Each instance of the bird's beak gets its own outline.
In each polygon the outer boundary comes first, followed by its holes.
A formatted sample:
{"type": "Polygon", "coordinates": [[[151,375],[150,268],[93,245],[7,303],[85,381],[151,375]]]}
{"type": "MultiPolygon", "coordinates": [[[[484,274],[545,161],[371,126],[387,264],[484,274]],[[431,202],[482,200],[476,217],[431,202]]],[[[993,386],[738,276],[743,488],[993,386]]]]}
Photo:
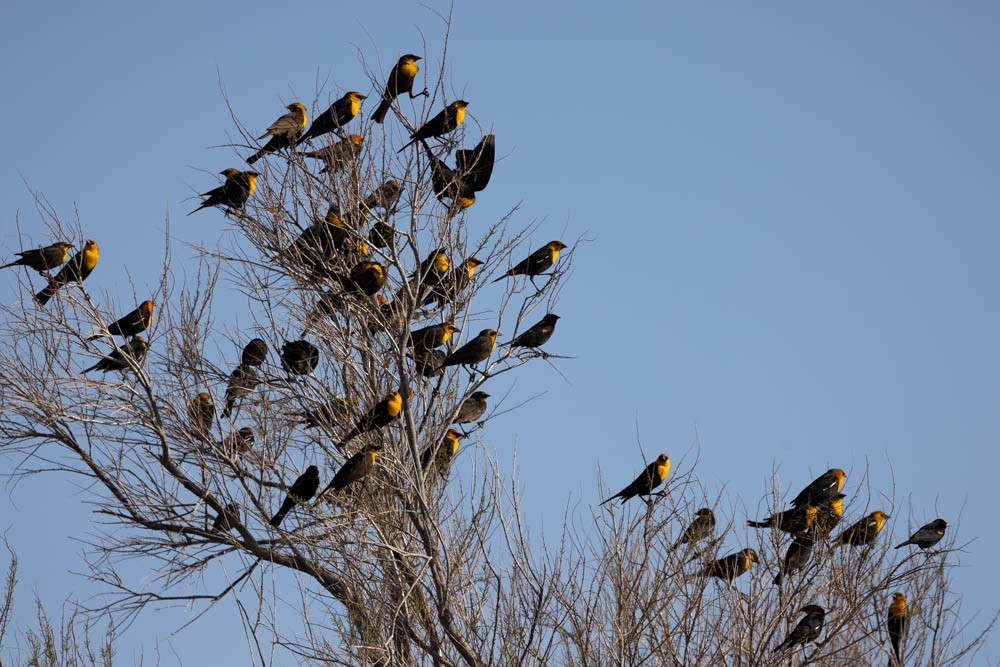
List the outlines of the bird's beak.
{"type": "Polygon", "coordinates": [[[359,99],[363,100],[367,99],[367,96],[363,95],[361,95],[360,94],[359,99]]]}

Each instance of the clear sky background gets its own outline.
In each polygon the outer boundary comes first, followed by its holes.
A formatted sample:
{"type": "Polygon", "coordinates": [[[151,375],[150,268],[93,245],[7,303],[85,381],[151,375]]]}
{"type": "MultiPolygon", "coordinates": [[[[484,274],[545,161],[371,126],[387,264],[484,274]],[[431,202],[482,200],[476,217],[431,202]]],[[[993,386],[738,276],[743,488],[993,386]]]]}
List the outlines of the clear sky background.
{"type": "MultiPolygon", "coordinates": [[[[573,2],[571,10],[539,2],[474,3],[456,6],[447,63],[456,94],[470,101],[471,119],[496,133],[502,160],[468,220],[484,228],[519,201],[515,224],[540,223],[524,253],[554,238],[588,237],[554,311],[563,317],[548,349],[577,359],[555,362],[568,381],[540,361],[499,380],[491,395],[511,388],[510,405],[542,391],[542,397],[489,423],[483,437],[509,467],[516,449],[526,517],[536,531],[556,533],[567,505],[586,526],[602,474],[614,492],[642,468],[637,430],[647,457],[667,451],[679,472],[698,456],[696,475],[706,487],[755,513],[774,469],[793,492],[830,466],[847,469],[850,520],[878,507],[891,511],[891,539],[898,542],[924,521],[944,516],[967,548],[953,577],[965,620],[979,612],[978,628],[997,608],[996,554],[1000,551],[995,492],[1000,434],[1000,277],[997,178],[1000,173],[1000,43],[996,38],[1000,9],[995,3],[696,4],[573,2]]],[[[168,216],[179,270],[197,266],[184,241],[215,243],[228,223],[215,210],[184,218],[223,167],[242,164],[226,143],[236,136],[220,85],[243,123],[258,134],[294,99],[311,103],[323,82],[322,106],[346,90],[371,91],[358,57],[386,73],[400,53],[428,51],[424,72],[440,66],[442,23],[425,5],[408,2],[259,3],[31,3],[14,0],[0,6],[0,257],[48,241],[29,188],[45,196],[65,219],[78,213],[87,236],[99,241],[102,261],[87,283],[92,295],[132,302],[127,276],[140,288],[155,287],[168,216]]],[[[21,555],[17,622],[30,625],[35,592],[53,610],[67,597],[94,594],[75,573],[92,518],[77,480],[48,475],[0,491],[0,532],[21,555]]],[[[167,664],[247,665],[242,631],[227,602],[187,629],[173,634],[192,614],[184,609],[144,614],[120,641],[123,665],[144,656],[167,664]]],[[[0,298],[15,299],[18,275],[12,268],[0,274],[0,298]]],[[[996,637],[985,655],[1000,655],[996,637]]]]}

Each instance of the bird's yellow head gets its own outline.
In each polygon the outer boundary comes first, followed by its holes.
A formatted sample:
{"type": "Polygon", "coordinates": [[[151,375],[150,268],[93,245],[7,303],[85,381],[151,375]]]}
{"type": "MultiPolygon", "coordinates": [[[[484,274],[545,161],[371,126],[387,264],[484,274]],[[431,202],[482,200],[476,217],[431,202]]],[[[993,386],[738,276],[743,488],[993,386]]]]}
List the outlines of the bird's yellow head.
{"type": "Polygon", "coordinates": [[[875,522],[877,531],[881,531],[882,528],[886,520],[891,517],[887,514],[881,511],[873,511],[870,516],[875,522]]]}
{"type": "Polygon", "coordinates": [[[260,173],[251,170],[242,173],[247,177],[248,187],[248,196],[253,194],[255,190],[256,185],[256,181],[260,173]]]}
{"type": "Polygon", "coordinates": [[[459,448],[459,441],[462,436],[461,432],[455,429],[448,429],[445,435],[444,439],[450,449],[450,455],[454,456],[457,452],[459,448]]]}
{"type": "Polygon", "coordinates": [[[477,268],[483,264],[483,262],[477,258],[472,257],[467,259],[463,263],[466,271],[469,278],[473,277],[477,268]]]}
{"type": "Polygon", "coordinates": [[[152,324],[154,308],[152,300],[146,300],[140,304],[139,308],[143,322],[144,322],[146,327],[150,326],[152,324]]]}
{"type": "Polygon", "coordinates": [[[447,342],[450,338],[453,333],[461,331],[454,324],[449,322],[444,322],[441,326],[443,334],[442,335],[442,342],[447,342]]]}
{"type": "Polygon", "coordinates": [[[400,188],[398,181],[394,179],[389,179],[383,184],[382,188],[388,193],[393,194],[398,192],[400,188]]]}
{"type": "Polygon", "coordinates": [[[399,64],[408,63],[415,63],[423,58],[419,56],[412,54],[406,54],[401,56],[399,60],[399,64]]]}
{"type": "Polygon", "coordinates": [[[467,108],[469,102],[462,100],[457,100],[448,105],[457,110],[463,110],[467,108]]]}
{"type": "Polygon", "coordinates": [[[197,395],[196,399],[199,404],[206,405],[212,405],[213,403],[211,396],[206,392],[202,392],[197,395]]]}
{"type": "Polygon", "coordinates": [[[297,102],[293,102],[286,106],[286,109],[293,112],[298,112],[304,114],[306,113],[306,107],[301,103],[297,102]]]}
{"type": "Polygon", "coordinates": [[[97,264],[99,256],[99,251],[98,244],[93,240],[87,240],[83,249],[83,263],[86,268],[91,269],[97,264]]]}
{"type": "Polygon", "coordinates": [[[148,346],[146,341],[142,336],[137,336],[133,339],[132,344],[135,350],[140,352],[145,350],[148,346]]]}
{"type": "Polygon", "coordinates": [[[479,337],[486,338],[490,340],[492,344],[492,348],[490,349],[495,349],[495,343],[498,333],[496,330],[490,329],[486,329],[479,332],[479,337]]]}
{"type": "Polygon", "coordinates": [[[402,408],[402,404],[403,400],[400,392],[395,391],[390,393],[386,396],[386,400],[389,414],[393,417],[397,416],[400,412],[402,408]]]}
{"type": "Polygon", "coordinates": [[[364,137],[362,135],[352,134],[348,136],[348,140],[355,146],[359,148],[363,145],[364,141],[364,137]]]}
{"type": "Polygon", "coordinates": [[[432,264],[434,271],[440,274],[445,273],[449,267],[449,262],[447,254],[444,251],[438,250],[434,256],[432,264]]]}
{"type": "Polygon", "coordinates": [[[220,172],[220,175],[223,175],[227,180],[240,173],[240,171],[234,168],[227,168],[220,172]]]}
{"type": "Polygon", "coordinates": [[[380,307],[388,306],[389,304],[388,300],[381,294],[377,294],[375,297],[377,305],[380,307]]]}
{"type": "Polygon", "coordinates": [[[758,560],[758,555],[754,549],[750,548],[746,548],[741,551],[745,563],[748,569],[750,565],[758,560]]]}
{"type": "Polygon", "coordinates": [[[670,459],[665,453],[661,453],[656,460],[656,469],[657,475],[661,483],[666,479],[670,469],[670,459]]]}
{"type": "Polygon", "coordinates": [[[552,260],[554,262],[557,260],[561,250],[566,248],[567,246],[559,240],[549,242],[547,245],[551,252],[552,260]]]}
{"type": "Polygon", "coordinates": [[[835,468],[830,471],[833,472],[837,479],[837,490],[840,491],[843,487],[847,476],[844,470],[835,468]]]}
{"type": "Polygon", "coordinates": [[[893,599],[890,606],[889,615],[898,617],[906,615],[907,607],[907,599],[905,593],[898,592],[893,594],[893,599]]]}
{"type": "Polygon", "coordinates": [[[360,263],[353,268],[351,272],[351,276],[354,280],[370,274],[380,277],[384,274],[384,268],[379,264],[375,262],[366,262],[368,261],[360,263]]]}

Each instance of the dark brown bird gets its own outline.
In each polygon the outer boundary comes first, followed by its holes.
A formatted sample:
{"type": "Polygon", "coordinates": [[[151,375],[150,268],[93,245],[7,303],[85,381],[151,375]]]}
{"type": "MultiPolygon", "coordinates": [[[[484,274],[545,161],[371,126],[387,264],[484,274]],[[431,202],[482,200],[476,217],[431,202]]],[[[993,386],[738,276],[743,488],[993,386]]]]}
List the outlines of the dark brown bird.
{"type": "Polygon", "coordinates": [[[537,348],[547,342],[554,332],[557,320],[561,317],[552,313],[548,313],[538,322],[506,344],[513,347],[537,348]]]}
{"type": "Polygon", "coordinates": [[[800,612],[806,614],[784,640],[773,651],[779,652],[815,641],[821,633],[825,616],[825,610],[818,605],[810,604],[802,608],[800,612]]]}
{"type": "Polygon", "coordinates": [[[716,525],[716,519],[713,511],[709,508],[700,508],[696,513],[695,517],[682,533],[671,549],[676,549],[683,544],[692,544],[696,542],[709,537],[714,533],[716,525]]]}
{"type": "Polygon", "coordinates": [[[213,530],[217,532],[228,533],[239,521],[239,509],[235,502],[224,507],[222,512],[220,512],[213,522],[213,530]]]}
{"type": "Polygon", "coordinates": [[[627,486],[601,503],[602,506],[616,498],[620,498],[623,504],[632,497],[639,496],[649,496],[655,488],[663,484],[667,477],[670,467],[670,459],[665,453],[661,453],[654,461],[647,465],[644,471],[632,482],[627,486]]]}
{"type": "Polygon", "coordinates": [[[903,667],[903,643],[908,630],[909,618],[907,607],[907,599],[905,594],[898,592],[893,594],[893,600],[889,608],[887,618],[887,627],[893,656],[893,660],[890,664],[891,667],[903,667]]]}
{"type": "Polygon", "coordinates": [[[452,422],[454,424],[472,423],[478,421],[485,413],[487,409],[487,399],[490,395],[482,391],[476,391],[462,402],[452,422]]]}
{"type": "Polygon", "coordinates": [[[303,153],[303,156],[323,161],[325,165],[320,173],[335,172],[350,164],[360,156],[363,147],[364,139],[363,135],[351,134],[344,139],[336,143],[317,150],[303,153]]]}
{"type": "Polygon", "coordinates": [[[245,366],[251,366],[260,367],[265,363],[269,349],[265,341],[260,338],[254,338],[243,348],[241,356],[241,364],[245,366]]]}
{"type": "Polygon", "coordinates": [[[276,514],[270,520],[269,524],[277,528],[290,510],[298,503],[306,503],[315,495],[319,485],[319,471],[315,465],[310,465],[303,474],[298,477],[289,489],[288,494],[276,514]]]}
{"type": "Polygon", "coordinates": [[[786,552],[783,563],[778,573],[774,579],[774,583],[780,586],[784,577],[802,569],[809,561],[814,543],[814,537],[809,531],[796,535],[786,552]]]}
{"type": "Polygon", "coordinates": [[[304,230],[295,241],[282,251],[283,256],[299,263],[307,269],[313,271],[321,269],[323,265],[336,257],[337,251],[346,247],[351,238],[351,232],[344,224],[343,220],[335,207],[330,207],[324,219],[318,219],[304,230]]]}
{"type": "Polygon", "coordinates": [[[304,339],[285,343],[282,348],[281,359],[283,369],[294,375],[307,375],[315,370],[319,363],[319,350],[312,344],[304,339]]]}
{"type": "Polygon", "coordinates": [[[459,448],[459,441],[462,436],[461,432],[454,429],[448,429],[439,443],[435,446],[429,446],[422,451],[420,458],[422,469],[426,471],[430,468],[433,463],[439,472],[446,470],[451,461],[457,453],[459,448]]]}
{"type": "Polygon", "coordinates": [[[828,503],[841,491],[846,479],[846,474],[842,469],[832,468],[816,479],[801,491],[791,502],[792,507],[798,507],[804,505],[812,505],[818,507],[828,503]]]}
{"type": "Polygon", "coordinates": [[[231,433],[218,444],[219,448],[229,456],[235,458],[240,456],[250,450],[253,446],[255,442],[255,435],[252,427],[243,427],[231,433]]]}
{"type": "Polygon", "coordinates": [[[833,541],[835,546],[845,545],[858,546],[869,545],[873,543],[884,526],[885,520],[892,517],[881,511],[875,511],[848,528],[833,541]]]}
{"type": "Polygon", "coordinates": [[[352,294],[362,293],[373,297],[385,284],[388,277],[387,273],[382,265],[376,262],[363,261],[355,265],[347,276],[338,274],[334,276],[340,283],[345,293],[352,294]]]}
{"type": "Polygon", "coordinates": [[[446,352],[442,350],[432,349],[424,350],[413,350],[410,355],[414,362],[416,373],[423,377],[434,377],[442,375],[444,372],[442,365],[448,356],[446,352]]]}
{"type": "Polygon", "coordinates": [[[371,118],[377,123],[381,124],[396,97],[403,93],[407,93],[411,99],[430,94],[426,89],[415,96],[412,92],[415,77],[419,70],[417,63],[422,57],[411,54],[401,56],[390,72],[382,97],[380,104],[371,118]]]}
{"type": "Polygon", "coordinates": [[[363,205],[366,210],[382,209],[388,211],[397,201],[401,193],[401,189],[399,183],[394,179],[389,179],[383,183],[377,188],[364,200],[363,205]]]}
{"type": "Polygon", "coordinates": [[[187,417],[190,430],[197,438],[206,442],[210,440],[210,435],[214,424],[215,406],[210,394],[206,392],[201,392],[194,397],[189,404],[187,413],[187,417]]]}
{"type": "Polygon", "coordinates": [[[90,274],[97,265],[99,257],[99,251],[97,243],[92,240],[87,240],[83,249],[72,257],[48,283],[49,284],[33,297],[40,306],[44,306],[60,288],[72,282],[83,282],[90,274]]]}
{"type": "Polygon", "coordinates": [[[918,546],[921,549],[925,550],[935,545],[943,538],[947,525],[945,520],[939,518],[924,525],[908,538],[908,539],[894,548],[898,549],[911,544],[918,546]]]}
{"type": "Polygon", "coordinates": [[[418,141],[434,137],[438,137],[453,131],[463,123],[468,102],[461,100],[456,100],[411,134],[410,141],[397,152],[401,152],[414,143],[418,141]]]}
{"type": "Polygon", "coordinates": [[[238,400],[252,392],[260,382],[259,374],[254,366],[239,364],[231,374],[225,395],[225,406],[222,415],[223,418],[228,418],[232,411],[235,407],[238,400]]]}
{"type": "Polygon", "coordinates": [[[558,258],[561,250],[568,247],[560,241],[551,241],[551,242],[531,253],[528,258],[518,263],[503,275],[492,282],[497,282],[510,276],[527,275],[534,285],[534,278],[546,271],[554,265],[558,258]]]}
{"type": "Polygon", "coordinates": [[[324,112],[318,115],[307,131],[298,140],[296,144],[300,144],[311,139],[332,132],[339,132],[342,127],[358,115],[361,103],[367,97],[356,91],[349,91],[336,101],[324,112]]]}
{"type": "MultiPolygon", "coordinates": [[[[154,308],[152,300],[146,300],[135,309],[107,326],[107,333],[112,336],[132,337],[146,330],[151,324],[153,320],[154,308]]],[[[102,333],[91,336],[86,340],[94,340],[105,335],[102,333]]]]}
{"type": "Polygon", "coordinates": [[[384,248],[393,249],[395,246],[395,238],[397,231],[393,226],[381,221],[376,221],[372,226],[367,237],[373,247],[382,249],[384,248]]]}
{"type": "Polygon", "coordinates": [[[248,164],[252,164],[264,155],[294,145],[306,126],[308,121],[306,106],[298,102],[294,102],[285,107],[290,111],[274,121],[258,139],[271,135],[271,139],[258,151],[246,160],[248,164]]]}
{"type": "Polygon", "coordinates": [[[74,246],[68,242],[60,241],[48,246],[16,253],[19,259],[0,267],[5,268],[16,265],[29,267],[42,275],[46,275],[48,271],[61,265],[66,262],[69,248],[74,246]]]}
{"type": "Polygon", "coordinates": [[[761,521],[748,520],[746,525],[756,528],[771,527],[783,532],[794,533],[805,531],[812,527],[818,514],[818,507],[808,505],[781,512],[777,512],[761,521]]]}
{"type": "Polygon", "coordinates": [[[471,366],[479,363],[487,359],[495,348],[495,342],[498,331],[491,329],[483,329],[477,336],[448,356],[441,364],[441,368],[456,365],[464,365],[471,366]]]}
{"type": "Polygon", "coordinates": [[[332,490],[334,494],[350,485],[367,477],[375,467],[377,452],[381,449],[381,445],[368,444],[362,449],[347,460],[327,486],[317,495],[317,503],[327,492],[332,490]]]}
{"type": "Polygon", "coordinates": [[[251,170],[241,171],[232,168],[228,168],[219,173],[227,178],[222,185],[202,194],[205,198],[199,207],[187,214],[188,216],[202,209],[213,206],[222,206],[232,210],[242,209],[255,190],[259,173],[251,170]]]}
{"type": "Polygon", "coordinates": [[[751,548],[746,548],[738,552],[713,561],[709,561],[698,574],[698,576],[713,576],[731,583],[737,577],[747,572],[758,558],[757,553],[751,548]]]}
{"type": "Polygon", "coordinates": [[[484,190],[490,181],[495,161],[495,138],[493,134],[487,134],[474,149],[463,149],[456,151],[456,169],[452,169],[442,160],[436,157],[426,142],[422,142],[431,167],[431,184],[437,198],[447,206],[453,206],[463,210],[473,205],[476,200],[476,193],[484,190]]]}
{"type": "Polygon", "coordinates": [[[431,292],[423,302],[423,306],[435,301],[438,308],[449,302],[455,302],[462,298],[464,293],[473,280],[477,268],[484,263],[477,258],[471,257],[466,259],[457,267],[453,267],[447,275],[436,285],[431,288],[431,292]]]}
{"type": "Polygon", "coordinates": [[[350,440],[359,435],[369,431],[382,428],[398,418],[402,410],[403,402],[402,395],[397,390],[389,394],[373,406],[360,418],[338,446],[345,447],[350,440]]]}
{"type": "Polygon", "coordinates": [[[443,323],[414,330],[410,333],[409,343],[415,350],[422,351],[439,347],[445,344],[451,337],[453,333],[461,331],[452,322],[444,322],[443,323]]]}
{"type": "Polygon", "coordinates": [[[301,413],[306,428],[313,428],[321,426],[327,427],[331,427],[346,420],[350,417],[351,412],[349,404],[343,398],[335,398],[315,409],[301,413]]]}
{"type": "Polygon", "coordinates": [[[124,345],[116,348],[108,355],[100,359],[93,365],[83,370],[83,374],[95,370],[99,370],[103,373],[110,371],[125,371],[133,366],[141,364],[147,354],[147,342],[141,337],[137,336],[124,345]]]}

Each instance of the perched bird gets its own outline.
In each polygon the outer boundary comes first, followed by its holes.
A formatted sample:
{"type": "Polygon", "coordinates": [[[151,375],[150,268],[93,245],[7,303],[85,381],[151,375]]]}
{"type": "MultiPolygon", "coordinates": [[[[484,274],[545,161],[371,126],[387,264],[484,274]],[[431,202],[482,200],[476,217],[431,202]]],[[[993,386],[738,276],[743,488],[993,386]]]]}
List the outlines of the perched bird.
{"type": "Polygon", "coordinates": [[[224,418],[228,418],[239,399],[253,391],[260,382],[259,374],[254,366],[241,364],[235,368],[231,374],[225,395],[225,406],[221,416],[224,418]]]}
{"type": "MultiPolygon", "coordinates": [[[[132,337],[146,330],[152,324],[154,308],[152,300],[146,300],[135,309],[106,327],[108,334],[112,336],[132,337]]],[[[101,333],[90,336],[87,340],[94,340],[105,335],[101,333]]]]}
{"type": "Polygon", "coordinates": [[[818,605],[810,604],[801,608],[800,612],[806,614],[795,626],[782,643],[775,647],[774,652],[782,651],[815,641],[821,633],[825,616],[825,610],[818,605]]]}
{"type": "Polygon", "coordinates": [[[367,97],[356,91],[349,91],[336,101],[324,112],[318,115],[307,131],[298,139],[297,145],[314,138],[332,132],[339,132],[341,128],[356,116],[360,110],[361,102],[367,97]]]}
{"type": "Polygon", "coordinates": [[[487,409],[487,399],[490,395],[482,391],[476,391],[462,402],[452,422],[454,424],[472,423],[478,421],[485,413],[487,409]]]}
{"type": "Polygon", "coordinates": [[[495,348],[495,342],[498,332],[492,329],[484,329],[473,339],[450,354],[442,363],[440,367],[444,368],[455,365],[464,365],[471,366],[487,359],[495,348]]]}
{"type": "Polygon", "coordinates": [[[317,368],[319,361],[319,350],[312,344],[304,339],[290,342],[285,342],[282,348],[281,359],[283,369],[294,375],[307,375],[317,368]]]}
{"type": "Polygon", "coordinates": [[[489,133],[472,149],[461,149],[456,152],[456,169],[452,169],[443,161],[436,157],[426,142],[422,142],[431,167],[431,184],[437,198],[444,204],[451,205],[463,210],[473,205],[476,200],[476,193],[484,190],[490,181],[495,161],[495,136],[489,133]]]}
{"type": "Polygon", "coordinates": [[[290,510],[298,503],[304,503],[308,501],[315,495],[319,485],[319,471],[315,465],[310,465],[303,474],[298,477],[289,489],[286,497],[278,511],[269,521],[271,526],[278,527],[290,510]]]}
{"type": "Polygon", "coordinates": [[[858,546],[869,545],[873,543],[883,527],[886,519],[891,518],[890,516],[881,511],[875,511],[848,528],[833,541],[835,546],[845,545],[858,546]]]}
{"type": "Polygon", "coordinates": [[[324,219],[317,219],[310,226],[306,227],[296,240],[280,253],[285,257],[300,263],[308,269],[315,271],[321,269],[323,264],[333,259],[339,250],[345,247],[351,238],[351,232],[344,224],[343,220],[335,207],[330,207],[324,219]]]}
{"type": "Polygon", "coordinates": [[[463,123],[468,102],[457,99],[411,134],[410,141],[397,152],[401,152],[414,143],[428,138],[441,136],[454,130],[463,123]]]}
{"type": "Polygon", "coordinates": [[[265,133],[260,136],[258,140],[270,135],[271,139],[258,151],[246,160],[248,164],[252,164],[264,155],[294,145],[300,135],[306,127],[308,120],[306,107],[298,102],[294,102],[285,107],[290,111],[280,117],[268,127],[265,133]]]}
{"type": "Polygon", "coordinates": [[[774,579],[774,583],[780,586],[784,577],[797,571],[802,569],[807,564],[810,557],[814,543],[814,536],[809,532],[804,532],[796,535],[786,551],[783,563],[778,573],[774,579]]]}
{"type": "Polygon", "coordinates": [[[925,550],[937,544],[943,538],[947,525],[945,520],[938,518],[928,523],[923,526],[913,534],[904,542],[894,548],[898,549],[910,544],[916,545],[921,549],[925,550]]]}
{"type": "Polygon", "coordinates": [[[893,594],[893,600],[888,610],[887,621],[887,627],[894,661],[889,664],[893,667],[903,667],[903,643],[908,629],[909,619],[907,607],[907,599],[905,594],[898,592],[893,594]]]}
{"type": "Polygon", "coordinates": [[[446,275],[450,266],[447,249],[442,247],[435,250],[431,253],[421,263],[418,269],[412,274],[411,279],[421,282],[424,286],[433,287],[438,285],[446,275]]]}
{"type": "Polygon", "coordinates": [[[398,418],[402,410],[403,400],[399,391],[393,391],[367,411],[356,423],[343,439],[337,446],[345,447],[350,440],[359,435],[369,431],[382,428],[398,418]]]}
{"type": "Polygon", "coordinates": [[[305,157],[321,160],[326,164],[320,173],[336,172],[353,162],[360,155],[364,141],[364,136],[355,134],[351,134],[341,141],[317,150],[303,153],[305,157]]]}
{"type": "Polygon", "coordinates": [[[16,265],[28,267],[42,275],[46,275],[48,271],[61,265],[66,262],[69,248],[74,246],[68,242],[60,241],[47,246],[15,253],[20,258],[8,264],[0,266],[1,269],[16,265]]]}
{"type": "Polygon", "coordinates": [[[380,209],[389,210],[395,203],[398,199],[401,193],[401,188],[398,182],[394,179],[389,179],[383,183],[370,194],[366,198],[363,203],[363,207],[368,210],[380,209]]]}
{"type": "Polygon", "coordinates": [[[409,94],[410,99],[430,94],[425,90],[415,96],[412,92],[415,77],[419,70],[417,63],[422,57],[411,54],[401,56],[390,72],[380,104],[371,118],[377,123],[382,124],[386,114],[390,108],[393,100],[403,93],[409,94]]]}
{"type": "Polygon", "coordinates": [[[212,400],[211,395],[206,392],[200,392],[193,398],[189,404],[187,414],[189,427],[195,436],[204,441],[208,441],[214,424],[215,410],[215,406],[212,400]]]}
{"type": "Polygon", "coordinates": [[[842,469],[832,468],[809,484],[791,501],[791,505],[796,508],[803,505],[813,505],[819,507],[829,502],[841,491],[846,479],[846,474],[842,469]]]}
{"type": "Polygon", "coordinates": [[[775,513],[761,521],[748,520],[746,525],[756,528],[770,527],[787,533],[798,533],[807,530],[813,526],[819,511],[817,507],[811,505],[807,505],[789,510],[775,513]]]}
{"type": "Polygon", "coordinates": [[[627,486],[601,503],[602,506],[616,498],[621,498],[622,504],[631,498],[637,496],[649,496],[655,488],[663,484],[667,477],[670,467],[670,459],[665,453],[661,453],[654,461],[647,465],[644,471],[632,482],[627,486]]]}
{"type": "Polygon", "coordinates": [[[747,572],[751,566],[758,558],[757,553],[751,548],[745,548],[738,552],[706,563],[697,576],[713,576],[731,583],[737,577],[747,572]]]}
{"type": "Polygon", "coordinates": [[[218,444],[219,448],[229,456],[234,458],[242,455],[253,447],[255,440],[255,435],[252,427],[243,427],[229,434],[218,444]]]}
{"type": "Polygon", "coordinates": [[[442,375],[444,372],[443,362],[447,359],[447,353],[441,350],[433,349],[418,349],[412,351],[410,355],[415,364],[415,370],[417,374],[423,377],[433,377],[442,375]]]}
{"type": "Polygon", "coordinates": [[[355,265],[348,275],[335,274],[334,278],[340,283],[345,293],[350,294],[362,293],[373,297],[385,284],[388,277],[387,273],[382,265],[376,262],[363,261],[355,265]]]}
{"type": "Polygon", "coordinates": [[[40,306],[44,306],[60,288],[71,282],[82,282],[87,278],[98,263],[99,255],[98,244],[92,240],[87,240],[83,249],[72,257],[48,283],[49,284],[33,297],[40,306]]]}
{"type": "Polygon", "coordinates": [[[537,348],[547,342],[552,335],[557,321],[560,317],[552,313],[548,313],[538,322],[506,344],[513,347],[537,348]]]}
{"type": "Polygon", "coordinates": [[[416,350],[423,351],[439,347],[445,344],[451,337],[453,333],[461,331],[452,322],[444,322],[443,323],[414,330],[410,333],[409,344],[416,350]]]}
{"type": "Polygon", "coordinates": [[[235,502],[224,507],[215,519],[213,523],[213,530],[217,532],[228,533],[239,521],[239,509],[235,502]]]}
{"type": "Polygon", "coordinates": [[[343,398],[335,398],[315,409],[301,413],[306,428],[313,428],[321,426],[331,426],[344,421],[349,418],[351,413],[349,404],[343,398]]]}
{"type": "Polygon", "coordinates": [[[819,508],[813,527],[814,534],[818,537],[824,537],[830,534],[834,528],[838,526],[843,516],[843,501],[846,497],[844,493],[839,493],[828,503],[819,508]]]}
{"type": "Polygon", "coordinates": [[[683,544],[691,544],[711,536],[715,532],[716,520],[713,510],[709,508],[700,508],[691,522],[685,529],[671,548],[672,550],[676,549],[683,544]]]}
{"type": "Polygon", "coordinates": [[[331,490],[336,493],[353,483],[361,480],[368,476],[375,467],[377,452],[381,449],[381,445],[367,444],[363,449],[349,458],[335,475],[328,485],[317,495],[317,503],[322,496],[331,490]]]}
{"type": "Polygon", "coordinates": [[[526,275],[534,282],[534,278],[551,268],[557,260],[561,250],[568,247],[560,241],[552,241],[531,253],[528,258],[518,263],[503,275],[492,282],[497,282],[510,276],[521,275],[526,275]]]}
{"type": "Polygon", "coordinates": [[[422,451],[420,459],[423,470],[427,471],[433,463],[438,470],[442,471],[446,469],[458,451],[459,447],[459,441],[463,434],[455,429],[448,429],[440,442],[435,446],[429,446],[422,451]]]}
{"type": "Polygon", "coordinates": [[[223,185],[201,194],[205,198],[199,206],[186,215],[190,215],[202,209],[213,206],[222,206],[233,210],[242,209],[255,190],[259,173],[253,170],[241,171],[232,168],[228,168],[219,173],[227,178],[223,185]]]}
{"type": "Polygon", "coordinates": [[[261,366],[265,363],[268,352],[268,347],[265,341],[260,338],[254,338],[246,345],[242,351],[241,358],[241,364],[245,366],[261,366]]]}
{"type": "Polygon", "coordinates": [[[376,248],[381,248],[395,249],[395,238],[397,231],[393,226],[381,221],[376,221],[372,226],[367,237],[369,242],[376,248]]]}
{"type": "Polygon", "coordinates": [[[93,365],[83,370],[83,374],[95,370],[99,370],[103,373],[110,371],[124,371],[135,365],[141,364],[147,353],[147,343],[142,337],[136,336],[124,345],[116,348],[108,355],[100,359],[93,365]]]}
{"type": "Polygon", "coordinates": [[[436,285],[431,288],[431,293],[423,300],[423,305],[427,305],[436,300],[438,307],[444,306],[446,302],[459,300],[473,280],[477,268],[484,263],[477,258],[471,257],[464,260],[459,266],[455,267],[436,285]]]}

